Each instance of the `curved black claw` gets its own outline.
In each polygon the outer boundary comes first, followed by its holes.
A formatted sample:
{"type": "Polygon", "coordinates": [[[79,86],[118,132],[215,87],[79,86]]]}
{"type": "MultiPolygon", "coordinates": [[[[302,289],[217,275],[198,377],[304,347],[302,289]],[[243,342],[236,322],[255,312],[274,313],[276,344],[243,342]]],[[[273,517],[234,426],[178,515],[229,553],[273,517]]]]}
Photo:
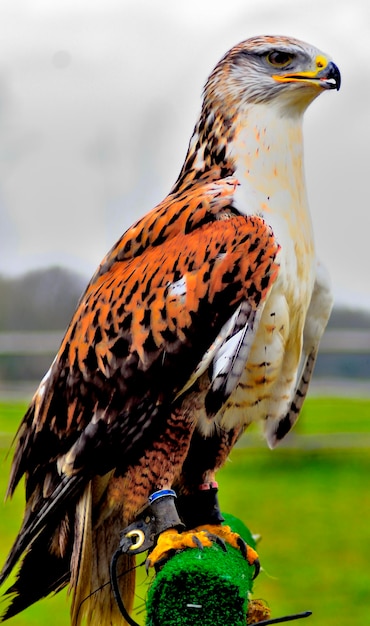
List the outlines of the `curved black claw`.
{"type": "Polygon", "coordinates": [[[241,553],[245,560],[249,560],[247,558],[247,545],[245,541],[239,536],[237,540],[237,543],[241,553]]]}
{"type": "MultiPolygon", "coordinates": [[[[248,559],[248,546],[244,540],[239,536],[237,540],[237,543],[240,550],[244,558],[249,562],[248,559]]],[[[260,568],[261,568],[259,559],[258,558],[253,561],[252,565],[254,566],[254,574],[252,580],[256,579],[260,572],[260,568]]]]}
{"type": "MultiPolygon", "coordinates": [[[[175,555],[177,551],[174,548],[174,550],[167,551],[169,552],[164,557],[155,562],[154,567],[156,573],[158,573],[165,564],[171,557],[175,555]]],[[[151,566],[150,558],[148,557],[145,562],[145,570],[147,575],[149,575],[149,571],[151,566]]]]}
{"type": "Polygon", "coordinates": [[[254,570],[254,574],[252,580],[255,580],[259,574],[260,572],[260,563],[259,559],[257,559],[253,562],[254,570]]]}
{"type": "Polygon", "coordinates": [[[195,535],[193,535],[192,538],[192,540],[194,544],[198,549],[203,550],[203,546],[204,547],[199,538],[195,535]]]}
{"type": "Polygon", "coordinates": [[[223,539],[215,534],[207,532],[207,535],[210,540],[220,546],[224,552],[227,552],[227,548],[226,543],[223,539]]]}

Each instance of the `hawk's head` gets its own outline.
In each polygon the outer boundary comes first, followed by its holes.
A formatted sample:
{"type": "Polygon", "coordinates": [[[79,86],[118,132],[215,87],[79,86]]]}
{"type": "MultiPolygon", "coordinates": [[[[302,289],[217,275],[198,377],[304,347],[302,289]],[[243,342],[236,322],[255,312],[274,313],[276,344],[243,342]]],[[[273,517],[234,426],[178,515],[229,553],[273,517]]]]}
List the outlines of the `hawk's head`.
{"type": "Polygon", "coordinates": [[[303,112],[310,102],[325,89],[339,89],[341,80],[339,70],[330,57],[313,46],[293,38],[278,36],[259,36],[247,40],[233,47],[218,64],[212,73],[206,85],[205,92],[210,98],[228,100],[231,106],[237,103],[242,106],[252,104],[273,102],[290,111],[303,112]]]}

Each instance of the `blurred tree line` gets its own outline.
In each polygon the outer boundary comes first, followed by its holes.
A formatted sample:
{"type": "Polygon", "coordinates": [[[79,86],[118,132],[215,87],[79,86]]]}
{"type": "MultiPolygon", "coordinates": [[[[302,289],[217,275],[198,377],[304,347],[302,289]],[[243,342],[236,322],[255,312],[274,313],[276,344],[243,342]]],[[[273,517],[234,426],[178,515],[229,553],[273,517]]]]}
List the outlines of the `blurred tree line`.
{"type": "MultiPolygon", "coordinates": [[[[53,354],[41,350],[36,354],[17,354],[0,349],[0,385],[6,387],[8,382],[19,381],[39,381],[48,369],[52,361],[79,299],[87,283],[87,279],[71,271],[58,267],[32,271],[15,278],[0,276],[0,333],[14,333],[15,338],[17,333],[34,332],[56,331],[55,349],[53,354]]],[[[40,344],[44,341],[40,335],[40,344]]],[[[22,343],[22,336],[17,342],[22,343]]]]}
{"type": "Polygon", "coordinates": [[[58,267],[42,270],[35,270],[15,278],[0,276],[0,332],[21,331],[37,331],[62,330],[66,327],[73,313],[79,298],[87,283],[85,278],[68,270],[58,267]]]}
{"type": "MultiPolygon", "coordinates": [[[[14,278],[0,276],[0,339],[2,333],[42,332],[55,331],[55,352],[38,350],[36,354],[15,354],[0,348],[0,384],[10,380],[39,380],[48,369],[80,297],[88,282],[86,277],[60,267],[36,270],[14,278]]],[[[315,370],[315,376],[344,377],[370,379],[370,352],[351,352],[350,347],[342,354],[337,352],[320,354],[315,370]]],[[[351,329],[362,330],[370,335],[370,312],[336,308],[333,312],[327,329],[351,329]]],[[[40,344],[44,341],[40,335],[40,344]]],[[[18,343],[23,341],[21,336],[18,343]]]]}

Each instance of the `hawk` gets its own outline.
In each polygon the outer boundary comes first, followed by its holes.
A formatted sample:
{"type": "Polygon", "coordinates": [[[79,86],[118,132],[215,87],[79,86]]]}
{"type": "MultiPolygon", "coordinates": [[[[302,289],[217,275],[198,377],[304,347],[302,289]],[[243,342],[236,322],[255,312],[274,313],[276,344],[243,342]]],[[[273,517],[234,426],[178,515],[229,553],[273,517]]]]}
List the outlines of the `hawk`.
{"type": "MultiPolygon", "coordinates": [[[[81,298],[54,361],[37,390],[19,428],[7,494],[11,496],[24,475],[26,502],[23,523],[2,571],[1,583],[21,559],[17,578],[8,591],[12,599],[2,619],[8,619],[37,600],[68,585],[72,591],[71,621],[78,626],[84,613],[90,626],[125,624],[107,581],[122,529],[133,524],[145,507],[151,506],[155,547],[148,557],[148,566],[158,563],[170,550],[218,539],[241,545],[239,538],[222,526],[217,500],[216,475],[237,440],[251,422],[260,422],[270,448],[282,440],[297,420],[310,381],[321,336],[331,312],[332,300],[327,273],[317,261],[304,179],[302,121],[305,109],[322,91],[340,88],[340,72],[329,56],[307,43],[281,36],[257,36],[234,46],[216,65],[205,86],[202,106],[181,172],[167,198],[127,230],[103,260],[81,298]]],[[[131,608],[134,585],[133,554],[141,549],[136,538],[120,569],[130,572],[116,580],[125,606],[131,608]]],[[[257,553],[244,545],[246,559],[257,567],[257,553]]]]}

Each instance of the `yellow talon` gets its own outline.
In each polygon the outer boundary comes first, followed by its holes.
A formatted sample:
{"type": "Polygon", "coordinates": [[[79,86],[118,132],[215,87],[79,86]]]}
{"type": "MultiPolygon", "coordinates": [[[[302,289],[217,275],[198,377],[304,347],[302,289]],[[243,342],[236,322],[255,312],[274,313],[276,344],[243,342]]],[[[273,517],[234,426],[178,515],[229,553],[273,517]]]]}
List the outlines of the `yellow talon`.
{"type": "Polygon", "coordinates": [[[156,546],[152,551],[148,557],[146,563],[147,568],[156,566],[171,556],[171,553],[188,548],[198,548],[211,547],[218,538],[221,545],[227,543],[233,547],[240,550],[250,565],[255,567],[255,577],[259,571],[259,561],[257,552],[252,548],[246,544],[239,534],[233,532],[229,526],[211,525],[203,525],[192,530],[180,533],[176,529],[170,528],[159,535],[156,546]]]}
{"type": "Polygon", "coordinates": [[[180,533],[176,530],[172,528],[165,531],[159,535],[156,547],[151,552],[147,560],[147,566],[152,567],[164,559],[168,558],[173,551],[182,550],[186,548],[200,548],[212,546],[212,541],[209,537],[207,531],[198,529],[180,533]]]}
{"type": "Polygon", "coordinates": [[[259,557],[257,552],[253,548],[246,544],[239,534],[231,530],[230,526],[224,525],[205,525],[197,528],[196,531],[204,531],[211,535],[215,535],[233,547],[240,550],[248,561],[249,565],[254,565],[259,571],[259,557]]]}

